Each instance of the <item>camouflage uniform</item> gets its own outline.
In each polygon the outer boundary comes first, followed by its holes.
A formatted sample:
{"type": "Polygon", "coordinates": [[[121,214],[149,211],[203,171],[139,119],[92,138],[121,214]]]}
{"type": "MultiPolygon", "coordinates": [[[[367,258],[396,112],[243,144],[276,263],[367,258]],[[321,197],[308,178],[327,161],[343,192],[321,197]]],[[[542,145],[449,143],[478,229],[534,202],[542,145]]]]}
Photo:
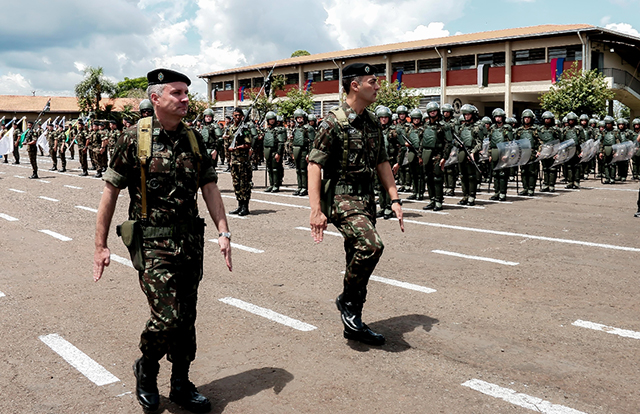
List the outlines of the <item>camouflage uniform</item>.
{"type": "Polygon", "coordinates": [[[346,155],[343,151],[345,138],[339,120],[332,109],[321,124],[308,160],[319,164],[323,169],[325,178],[336,179],[335,195],[329,219],[343,235],[346,255],[346,269],[344,279],[344,300],[364,303],[366,296],[366,287],[369,279],[385,247],[375,227],[376,219],[376,209],[373,185],[377,165],[389,161],[385,150],[381,128],[375,115],[367,111],[358,116],[345,102],[341,106],[351,127],[347,130],[348,138],[348,152],[346,163],[346,171],[342,171],[346,155]]]}
{"type": "MultiPolygon", "coordinates": [[[[231,172],[235,196],[239,203],[248,203],[251,196],[251,191],[252,171],[249,158],[250,149],[237,149],[230,153],[231,172]]],[[[247,144],[251,145],[251,133],[249,129],[245,128],[242,133],[237,139],[235,145],[239,146],[247,144]]],[[[232,125],[228,128],[227,135],[227,139],[230,145],[238,128],[236,125],[232,125]]]]}
{"type": "Polygon", "coordinates": [[[24,139],[23,144],[27,146],[27,151],[32,168],[33,172],[33,176],[31,177],[37,178],[38,167],[37,164],[37,155],[38,149],[36,144],[38,136],[34,132],[33,128],[26,130],[24,139]]]}
{"type": "MultiPolygon", "coordinates": [[[[474,205],[477,192],[478,180],[478,176],[476,168],[473,163],[468,160],[464,148],[460,148],[458,154],[458,164],[461,175],[461,186],[463,197],[459,204],[462,205],[474,205]]],[[[482,147],[484,136],[481,128],[477,123],[471,122],[462,122],[459,128],[459,136],[465,146],[470,152],[470,155],[476,162],[478,153],[482,147]]]]}
{"type": "MultiPolygon", "coordinates": [[[[200,131],[203,138],[203,141],[207,151],[207,155],[211,158],[211,154],[218,149],[218,141],[222,136],[222,131],[218,125],[215,121],[209,124],[204,123],[201,131],[200,131]]],[[[213,169],[217,167],[217,157],[212,160],[213,169]]],[[[221,158],[224,159],[224,156],[221,158]]]]}
{"type": "Polygon", "coordinates": [[[565,188],[572,188],[576,189],[579,188],[580,180],[582,175],[581,170],[581,166],[579,156],[581,150],[580,146],[585,142],[586,135],[584,129],[579,125],[574,124],[573,126],[569,125],[564,128],[563,133],[563,141],[572,140],[575,142],[576,150],[575,155],[569,160],[565,164],[567,168],[567,173],[566,177],[568,184],[565,188]]]}
{"type": "Polygon", "coordinates": [[[108,137],[108,143],[107,143],[109,155],[110,160],[113,156],[115,146],[121,133],[117,128],[116,129],[110,130],[107,135],[108,137]]]}
{"type": "Polygon", "coordinates": [[[267,126],[264,132],[263,141],[265,160],[267,170],[269,177],[270,187],[266,188],[268,192],[277,192],[282,184],[283,174],[284,147],[286,140],[286,131],[284,127],[267,125],[267,126]],[[280,156],[280,161],[276,161],[275,156],[276,154],[280,156]]]}
{"type": "Polygon", "coordinates": [[[297,190],[293,195],[306,195],[307,189],[307,156],[309,152],[309,149],[315,137],[315,132],[312,127],[311,127],[306,124],[295,126],[292,134],[293,138],[292,142],[294,162],[295,162],[297,181],[297,190]]]}
{"type": "Polygon", "coordinates": [[[20,128],[16,124],[16,128],[14,130],[14,136],[13,134],[14,142],[13,154],[14,160],[14,164],[20,164],[20,157],[19,150],[22,146],[20,143],[21,134],[22,132],[20,128]]]}
{"type": "MultiPolygon", "coordinates": [[[[143,230],[143,250],[145,269],[138,274],[141,288],[147,297],[151,315],[141,336],[140,349],[145,357],[158,362],[165,354],[171,363],[188,363],[194,360],[196,351],[195,329],[197,290],[203,273],[204,221],[198,216],[197,189],[210,182],[217,182],[217,177],[208,157],[203,155],[199,175],[195,155],[192,151],[185,127],[181,125],[177,131],[166,133],[154,118],[152,153],[147,165],[147,187],[148,219],[141,222],[143,230]]],[[[118,140],[110,166],[104,177],[105,181],[120,189],[128,188],[130,197],[129,220],[142,220],[140,163],[137,154],[137,128],[127,129],[118,140]]],[[[195,131],[201,154],[207,154],[200,135],[195,131]]]]}
{"type": "MultiPolygon", "coordinates": [[[[398,133],[394,125],[391,125],[391,121],[382,127],[385,149],[388,155],[390,166],[392,167],[397,163],[399,142],[398,133]]],[[[386,218],[390,218],[392,214],[391,205],[391,199],[388,192],[384,188],[381,183],[378,182],[379,200],[380,208],[384,217],[386,218]]]]}
{"type": "Polygon", "coordinates": [[[49,154],[51,158],[53,164],[51,170],[52,171],[57,170],[57,153],[55,143],[57,139],[58,131],[51,129],[53,130],[48,130],[47,135],[47,139],[49,147],[49,154]]]}
{"type": "Polygon", "coordinates": [[[56,142],[58,153],[59,153],[59,157],[61,161],[62,172],[66,171],[66,154],[65,154],[67,147],[67,136],[63,128],[62,130],[59,130],[56,136],[57,144],[56,142]]]}
{"type": "Polygon", "coordinates": [[[88,148],[89,154],[92,164],[100,174],[101,168],[100,160],[99,158],[100,154],[99,152],[101,148],[101,135],[98,130],[92,130],[88,133],[87,137],[89,141],[88,148]]]}
{"type": "Polygon", "coordinates": [[[497,144],[513,140],[512,127],[504,122],[500,127],[494,123],[489,132],[491,156],[491,170],[493,171],[494,183],[494,195],[489,199],[496,200],[506,200],[507,187],[508,183],[509,169],[505,168],[496,171],[495,167],[499,160],[500,155],[497,144]]]}
{"type": "Polygon", "coordinates": [[[88,166],[87,153],[88,149],[87,142],[87,132],[84,126],[82,127],[78,126],[78,130],[75,136],[75,141],[78,146],[78,159],[80,164],[83,171],[82,176],[87,175],[88,166]]]}
{"type": "MultiPolygon", "coordinates": [[[[543,186],[541,190],[543,192],[554,192],[557,178],[557,166],[553,166],[554,162],[553,157],[541,160],[543,171],[543,186]]],[[[539,129],[540,146],[536,149],[539,153],[542,149],[542,145],[554,141],[560,141],[561,135],[561,131],[554,124],[549,126],[542,125],[539,129]]]]}

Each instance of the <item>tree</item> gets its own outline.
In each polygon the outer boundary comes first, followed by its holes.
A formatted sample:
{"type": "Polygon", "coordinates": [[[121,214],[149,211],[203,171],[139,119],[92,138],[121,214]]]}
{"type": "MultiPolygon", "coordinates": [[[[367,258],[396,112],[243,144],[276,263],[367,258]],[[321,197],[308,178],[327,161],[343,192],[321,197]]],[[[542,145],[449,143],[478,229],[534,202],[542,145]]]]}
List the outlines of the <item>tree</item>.
{"type": "Polygon", "coordinates": [[[116,91],[113,97],[116,98],[133,98],[142,99],[146,98],[146,90],[148,86],[148,82],[146,76],[131,79],[126,76],[123,81],[117,83],[116,87],[116,91]]]}
{"type": "Polygon", "coordinates": [[[263,93],[258,96],[256,92],[250,91],[249,94],[251,100],[255,102],[253,111],[252,115],[259,119],[263,119],[265,115],[268,111],[276,110],[276,104],[270,100],[270,98],[263,93]]]}
{"type": "Polygon", "coordinates": [[[410,110],[419,106],[420,97],[412,94],[412,90],[410,88],[406,88],[401,82],[400,86],[397,80],[391,83],[386,80],[382,80],[378,92],[376,101],[368,108],[372,110],[379,105],[385,106],[391,109],[391,111],[395,111],[398,106],[403,105],[405,106],[410,110]]]}
{"type": "Polygon", "coordinates": [[[300,108],[308,112],[313,111],[314,107],[313,94],[311,88],[309,90],[305,91],[298,88],[293,88],[286,94],[286,99],[282,99],[277,102],[278,113],[286,119],[292,117],[295,110],[300,108]]]}
{"type": "Polygon", "coordinates": [[[308,51],[304,50],[298,50],[294,52],[293,52],[291,56],[292,58],[294,57],[307,56],[311,54],[308,51]]]}
{"type": "Polygon", "coordinates": [[[195,119],[206,109],[212,104],[207,101],[204,97],[200,97],[198,93],[193,93],[189,92],[188,95],[189,100],[188,109],[186,116],[186,119],[195,119]]]}
{"type": "Polygon", "coordinates": [[[107,95],[112,96],[116,90],[116,85],[105,77],[103,71],[103,67],[94,68],[89,66],[83,70],[85,76],[83,80],[75,86],[75,93],[78,101],[78,105],[82,112],[88,113],[92,112],[99,117],[101,113],[100,104],[103,95],[107,95]]]}
{"type": "Polygon", "coordinates": [[[548,92],[541,95],[540,100],[543,109],[553,112],[557,117],[561,117],[572,111],[578,115],[585,114],[602,116],[606,115],[607,105],[607,101],[613,99],[614,95],[613,91],[609,90],[603,74],[596,69],[584,72],[578,68],[577,62],[574,62],[570,69],[566,70],[562,75],[560,79],[548,92]]]}
{"type": "Polygon", "coordinates": [[[286,77],[283,75],[274,75],[272,79],[271,88],[271,92],[273,95],[277,91],[284,91],[286,86],[286,77]]]}

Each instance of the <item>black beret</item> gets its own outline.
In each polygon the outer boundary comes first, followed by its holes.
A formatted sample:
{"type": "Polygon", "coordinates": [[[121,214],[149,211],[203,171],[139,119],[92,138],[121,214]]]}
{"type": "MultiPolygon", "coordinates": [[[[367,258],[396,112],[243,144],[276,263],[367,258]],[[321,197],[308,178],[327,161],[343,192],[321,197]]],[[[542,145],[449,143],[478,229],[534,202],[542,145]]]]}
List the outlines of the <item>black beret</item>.
{"type": "Polygon", "coordinates": [[[117,126],[117,121],[113,120],[110,120],[109,123],[112,124],[116,124],[117,126]]]}
{"type": "Polygon", "coordinates": [[[175,82],[185,82],[188,87],[191,83],[190,79],[185,75],[179,72],[168,69],[160,68],[150,71],[147,75],[148,85],[151,86],[152,85],[165,84],[175,82]]]}
{"type": "Polygon", "coordinates": [[[355,77],[359,76],[374,75],[374,68],[370,65],[366,63],[353,63],[343,68],[342,73],[343,78],[355,77]]]}

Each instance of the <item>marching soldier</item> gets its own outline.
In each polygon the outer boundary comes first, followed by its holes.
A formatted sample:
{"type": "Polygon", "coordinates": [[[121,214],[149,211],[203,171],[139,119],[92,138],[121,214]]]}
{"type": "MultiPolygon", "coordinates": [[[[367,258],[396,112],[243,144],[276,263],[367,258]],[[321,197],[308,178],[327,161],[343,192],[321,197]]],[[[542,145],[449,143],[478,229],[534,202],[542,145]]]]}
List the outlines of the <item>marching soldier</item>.
{"type": "Polygon", "coordinates": [[[28,153],[33,172],[32,176],[28,177],[31,179],[38,179],[37,152],[38,152],[37,145],[37,140],[38,136],[34,132],[33,125],[35,124],[31,121],[28,121],[27,126],[27,130],[23,133],[24,137],[23,141],[27,146],[27,153],[28,153]]]}
{"type": "MultiPolygon", "coordinates": [[[[561,132],[556,125],[554,115],[551,111],[546,111],[542,114],[543,124],[539,129],[540,146],[537,150],[539,155],[542,149],[542,145],[550,143],[552,141],[561,141],[561,132]]],[[[554,162],[553,156],[542,160],[543,176],[543,186],[540,192],[555,192],[555,186],[557,178],[557,167],[553,166],[554,162]]]]}
{"type": "Polygon", "coordinates": [[[110,160],[113,156],[114,149],[118,139],[122,133],[118,129],[117,122],[114,120],[109,120],[109,127],[110,129],[107,135],[107,144],[109,156],[110,160]]]}
{"type": "Polygon", "coordinates": [[[20,164],[20,157],[19,150],[22,146],[21,141],[21,137],[22,133],[20,123],[19,123],[14,120],[14,133],[13,137],[14,145],[13,154],[14,160],[13,164],[20,164]]]}
{"type": "Polygon", "coordinates": [[[286,139],[286,130],[281,126],[277,126],[277,116],[274,111],[270,111],[265,115],[266,125],[263,138],[264,151],[266,167],[269,178],[270,186],[264,191],[277,193],[282,183],[283,173],[283,167],[284,147],[286,139]]]}
{"type": "Polygon", "coordinates": [[[443,194],[444,180],[444,164],[446,160],[445,154],[449,154],[452,139],[451,134],[451,125],[441,119],[440,108],[437,102],[429,102],[426,107],[427,121],[424,126],[424,130],[421,138],[419,152],[422,155],[419,161],[423,168],[425,180],[429,195],[430,201],[423,209],[428,210],[441,211],[444,198],[443,194]]]}
{"type": "Polygon", "coordinates": [[[584,129],[578,124],[578,116],[573,112],[569,112],[566,117],[568,125],[563,129],[563,141],[570,140],[574,140],[576,151],[573,157],[565,163],[567,170],[567,184],[564,188],[571,189],[580,189],[581,167],[579,160],[581,150],[580,145],[586,141],[586,137],[584,129]]]}
{"type": "Polygon", "coordinates": [[[203,113],[204,117],[204,122],[200,131],[208,154],[211,158],[214,169],[217,167],[218,145],[218,140],[222,138],[222,131],[216,122],[213,121],[214,111],[210,108],[206,108],[203,113]]]}
{"type": "Polygon", "coordinates": [[[55,137],[55,142],[54,153],[57,149],[61,163],[61,168],[62,166],[61,172],[66,172],[66,153],[67,145],[66,141],[67,137],[63,127],[62,123],[58,125],[59,129],[55,137]]]}
{"type": "Polygon", "coordinates": [[[81,176],[88,176],[88,159],[87,161],[88,141],[87,132],[82,120],[78,120],[77,127],[77,132],[75,138],[75,140],[78,146],[78,159],[80,163],[82,170],[81,176]]]}
{"type": "MultiPolygon", "coordinates": [[[[388,154],[390,167],[394,167],[397,163],[398,149],[398,139],[397,132],[391,122],[392,114],[390,109],[386,107],[381,107],[376,110],[376,115],[378,118],[381,125],[385,148],[388,154]]],[[[393,215],[391,199],[388,193],[382,184],[378,181],[378,185],[380,212],[377,216],[381,216],[386,220],[390,219],[393,215]]]]}
{"type": "Polygon", "coordinates": [[[92,129],[88,136],[88,140],[89,152],[90,158],[97,171],[96,178],[102,177],[102,170],[100,160],[100,152],[102,148],[102,144],[100,140],[101,136],[99,132],[99,122],[95,121],[92,125],[92,129]]]}
{"type": "MultiPolygon", "coordinates": [[[[455,192],[456,182],[459,175],[459,171],[457,163],[444,168],[445,170],[445,186],[446,190],[444,193],[445,196],[454,196],[455,192]]],[[[454,109],[452,105],[446,102],[442,107],[443,121],[449,123],[451,127],[451,131],[457,133],[459,128],[460,122],[454,115],[454,109]]],[[[445,153],[445,158],[449,155],[445,153]]]]}
{"type": "MultiPolygon", "coordinates": [[[[408,117],[409,111],[405,105],[399,105],[396,110],[397,120],[395,124],[397,133],[401,135],[401,140],[398,141],[403,149],[405,145],[405,142],[402,136],[407,137],[408,133],[411,128],[411,124],[408,117]]],[[[399,192],[407,191],[410,187],[411,182],[409,169],[408,165],[401,165],[398,175],[398,179],[400,186],[398,189],[399,192]]]]}
{"type": "Polygon", "coordinates": [[[536,159],[536,155],[535,151],[540,145],[540,141],[538,128],[534,124],[535,114],[529,109],[525,109],[522,114],[521,120],[522,124],[514,133],[514,140],[526,139],[530,142],[532,151],[531,152],[530,159],[528,163],[520,167],[523,187],[523,190],[518,194],[525,196],[534,196],[539,170],[539,163],[535,161],[536,159]]]}
{"type": "Polygon", "coordinates": [[[407,163],[401,163],[407,165],[412,189],[412,193],[406,200],[423,200],[425,188],[424,179],[421,169],[419,155],[418,151],[424,130],[422,126],[422,121],[423,115],[420,109],[414,108],[409,115],[411,123],[407,131],[406,136],[411,144],[405,142],[404,151],[404,156],[407,157],[407,163]]]}
{"type": "Polygon", "coordinates": [[[54,130],[54,126],[53,123],[48,123],[47,128],[47,139],[49,147],[49,154],[51,158],[53,166],[48,171],[57,171],[57,150],[56,146],[58,131],[54,130]]]}
{"type": "Polygon", "coordinates": [[[252,171],[249,158],[252,138],[250,129],[243,125],[244,113],[241,108],[235,108],[233,115],[233,122],[229,127],[225,136],[225,143],[228,142],[227,149],[231,157],[229,160],[234,190],[238,203],[238,207],[234,210],[230,211],[229,214],[236,214],[243,216],[250,214],[249,205],[251,194],[252,171]],[[237,137],[235,144],[231,146],[235,135],[239,128],[243,128],[237,137]]]}

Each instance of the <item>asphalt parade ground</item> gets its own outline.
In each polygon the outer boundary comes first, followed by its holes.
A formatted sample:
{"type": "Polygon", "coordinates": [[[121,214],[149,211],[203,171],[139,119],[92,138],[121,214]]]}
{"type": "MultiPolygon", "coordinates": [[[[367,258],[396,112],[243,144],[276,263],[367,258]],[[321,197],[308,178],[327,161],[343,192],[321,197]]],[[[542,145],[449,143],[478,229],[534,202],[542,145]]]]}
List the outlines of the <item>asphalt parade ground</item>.
{"type": "MultiPolygon", "coordinates": [[[[387,336],[386,346],[373,347],[345,340],[334,298],[341,292],[344,257],[342,236],[330,225],[323,242],[316,245],[310,235],[308,198],[294,196],[295,170],[286,169],[284,190],[277,194],[264,193],[264,169],[255,172],[250,216],[228,218],[232,234],[234,271],[229,273],[217,248],[217,232],[200,199],[201,214],[207,218],[204,276],[199,292],[197,328],[199,351],[191,369],[191,379],[212,402],[214,413],[510,413],[640,413],[640,315],[638,272],[640,219],[635,218],[638,181],[606,186],[593,179],[583,181],[581,190],[563,190],[530,198],[515,196],[515,182],[509,190],[507,203],[490,202],[484,183],[474,209],[454,205],[460,198],[446,198],[443,212],[423,212],[424,202],[405,203],[406,232],[401,234],[397,220],[379,220],[378,227],[386,248],[371,280],[363,317],[372,329],[387,336]]],[[[41,180],[29,180],[31,168],[23,151],[20,165],[0,163],[0,404],[1,413],[142,413],[136,400],[132,364],[139,355],[137,344],[149,311],[124,245],[115,234],[115,225],[127,219],[128,193],[122,191],[108,238],[113,258],[101,281],[93,283],[92,270],[96,213],[104,183],[94,177],[79,177],[79,162],[68,160],[68,173],[50,172],[51,160],[38,156],[41,180]]],[[[186,413],[168,399],[170,364],[162,360],[159,381],[162,413],[186,413]]],[[[227,211],[236,207],[229,174],[220,169],[219,183],[227,211]]]]}

